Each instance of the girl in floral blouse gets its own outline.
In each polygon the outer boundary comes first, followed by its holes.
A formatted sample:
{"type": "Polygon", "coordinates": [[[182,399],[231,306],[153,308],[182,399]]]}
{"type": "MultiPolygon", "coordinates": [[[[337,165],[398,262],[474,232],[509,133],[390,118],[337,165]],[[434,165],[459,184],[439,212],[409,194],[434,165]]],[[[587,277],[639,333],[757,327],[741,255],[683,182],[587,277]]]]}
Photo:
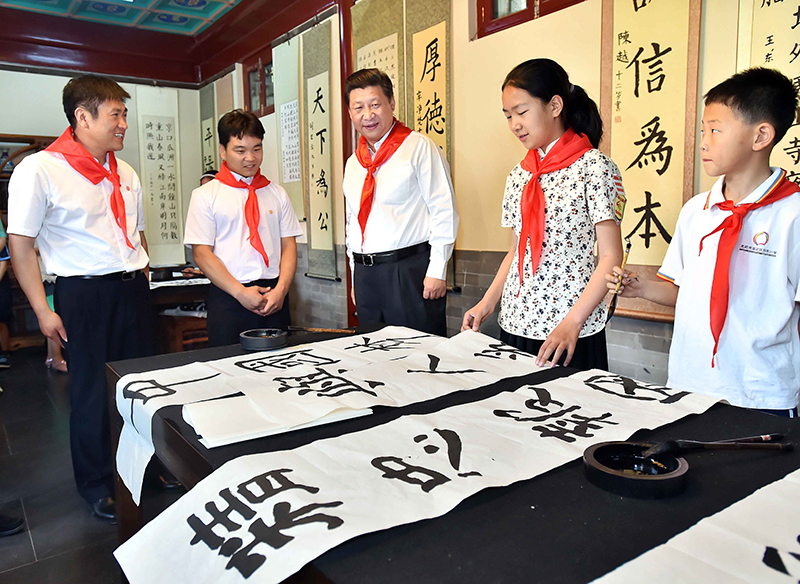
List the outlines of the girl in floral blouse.
{"type": "Polygon", "coordinates": [[[533,59],[520,64],[509,73],[502,86],[502,105],[511,131],[528,150],[527,155],[509,174],[504,192],[502,226],[514,228],[514,240],[491,285],[480,302],[465,314],[461,330],[477,330],[501,300],[499,322],[502,341],[536,355],[540,367],[548,361],[580,368],[608,368],[605,337],[606,307],[602,301],[607,291],[603,276],[622,261],[620,224],[625,201],[619,170],[612,160],[596,149],[602,134],[602,122],[596,105],[580,87],[571,84],[563,68],[550,59],[533,59]],[[596,241],[598,250],[597,265],[592,251],[596,241]]]}

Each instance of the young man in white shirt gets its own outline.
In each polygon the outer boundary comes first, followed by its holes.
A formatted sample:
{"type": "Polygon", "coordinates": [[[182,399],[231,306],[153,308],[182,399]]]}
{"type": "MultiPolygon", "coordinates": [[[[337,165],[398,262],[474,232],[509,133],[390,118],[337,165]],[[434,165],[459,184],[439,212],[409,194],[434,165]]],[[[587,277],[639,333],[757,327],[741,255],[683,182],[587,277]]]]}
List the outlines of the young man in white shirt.
{"type": "Polygon", "coordinates": [[[187,218],[184,245],[191,245],[195,262],[212,283],[207,302],[209,343],[214,346],[238,343],[241,331],[257,328],[288,328],[290,321],[287,294],[295,273],[297,261],[296,238],[302,231],[286,191],[279,185],[272,183],[261,174],[263,126],[252,112],[233,110],[220,119],[218,126],[220,156],[224,161],[215,179],[193,191],[187,218]]]}
{"type": "Polygon", "coordinates": [[[71,420],[70,435],[74,473],[79,493],[90,505],[95,517],[115,521],[113,493],[113,454],[110,442],[109,409],[105,377],[105,362],[151,355],[153,336],[151,301],[146,273],[149,261],[145,236],[145,218],[139,178],[130,166],[113,155],[123,148],[129,94],[111,79],[88,74],[69,81],[63,91],[63,105],[70,127],[44,151],[26,157],[16,168],[9,185],[9,241],[15,274],[37,317],[44,335],[69,347],[71,420]],[[56,275],[55,312],[48,305],[33,244],[37,243],[46,271],[56,275]]]}
{"type": "Polygon", "coordinates": [[[385,73],[376,69],[363,69],[350,76],[346,82],[345,95],[351,119],[360,136],[358,147],[346,164],[343,184],[346,203],[346,246],[353,277],[352,294],[360,323],[377,322],[405,326],[442,336],[446,335],[446,265],[452,253],[458,226],[458,217],[448,164],[441,150],[427,137],[408,128],[394,118],[395,101],[391,81],[385,73]]]}

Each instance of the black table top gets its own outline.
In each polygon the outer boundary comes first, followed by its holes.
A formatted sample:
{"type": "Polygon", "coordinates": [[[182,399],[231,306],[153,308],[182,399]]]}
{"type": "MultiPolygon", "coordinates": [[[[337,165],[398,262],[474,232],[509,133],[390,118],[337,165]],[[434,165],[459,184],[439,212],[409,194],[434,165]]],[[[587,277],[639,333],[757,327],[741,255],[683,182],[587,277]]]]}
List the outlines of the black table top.
{"type": "MultiPolygon", "coordinates": [[[[449,583],[530,582],[565,583],[588,582],[660,544],[703,519],[800,467],[800,452],[778,453],[763,451],[702,451],[684,455],[690,466],[685,492],[662,500],[643,500],[620,497],[595,487],[584,477],[582,461],[576,460],[537,477],[505,487],[486,489],[468,498],[444,516],[357,537],[324,554],[312,563],[333,583],[449,583]]],[[[200,476],[243,454],[290,449],[316,440],[373,427],[405,415],[429,412],[486,398],[520,384],[504,382],[401,408],[379,408],[370,416],[209,450],[200,445],[192,429],[182,420],[180,405],[161,408],[154,419],[154,438],[158,454],[157,423],[179,434],[208,466],[200,476]]],[[[720,404],[702,414],[689,416],[654,431],[637,431],[634,440],[659,441],[675,438],[713,440],[776,432],[785,433],[787,441],[800,442],[800,421],[777,417],[720,404]]],[[[242,354],[236,346],[113,363],[109,366],[119,375],[242,354]]],[[[539,383],[573,372],[558,368],[526,376],[529,383],[539,383]]],[[[323,340],[330,335],[292,335],[291,344],[323,340]]]]}

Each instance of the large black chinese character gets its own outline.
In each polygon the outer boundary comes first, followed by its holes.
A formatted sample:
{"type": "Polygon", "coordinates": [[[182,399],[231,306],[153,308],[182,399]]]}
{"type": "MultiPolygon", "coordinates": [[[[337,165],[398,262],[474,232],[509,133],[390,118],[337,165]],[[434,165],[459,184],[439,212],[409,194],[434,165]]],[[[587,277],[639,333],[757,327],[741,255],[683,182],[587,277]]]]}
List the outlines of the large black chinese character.
{"type": "Polygon", "coordinates": [[[635,12],[637,12],[641,9],[645,7],[649,4],[652,3],[652,0],[633,0],[633,5],[635,12]]]}
{"type": "MultiPolygon", "coordinates": [[[[364,380],[368,387],[363,387],[350,380],[316,366],[316,371],[305,375],[294,377],[274,377],[273,381],[279,384],[278,391],[283,393],[289,390],[296,390],[299,395],[304,395],[308,393],[313,393],[320,397],[337,397],[350,393],[365,393],[377,398],[377,393],[371,390],[377,387],[385,385],[384,382],[364,380]]],[[[338,372],[343,373],[345,369],[338,372]]]]}
{"type": "Polygon", "coordinates": [[[428,354],[429,362],[429,366],[427,370],[416,370],[408,369],[407,373],[445,374],[482,373],[486,372],[483,370],[470,369],[458,370],[439,370],[438,367],[442,359],[432,354],[428,354]]]}
{"type": "MultiPolygon", "coordinates": [[[[800,553],[795,552],[781,551],[773,547],[767,546],[762,559],[762,563],[774,570],[783,574],[796,577],[800,574],[800,553]],[[782,554],[793,559],[790,565],[793,565],[793,569],[790,569],[782,557],[782,554]]],[[[800,535],[797,540],[800,544],[800,535]]]]}
{"type": "Polygon", "coordinates": [[[377,457],[371,461],[372,466],[383,472],[382,478],[397,479],[409,484],[415,485],[419,485],[424,492],[429,492],[436,487],[446,483],[451,480],[445,475],[434,470],[409,464],[398,457],[392,456],[385,456],[381,457],[377,457]]]}
{"type": "Polygon", "coordinates": [[[153,399],[167,397],[173,395],[178,392],[173,388],[183,385],[205,381],[221,375],[221,373],[216,373],[205,377],[166,384],[162,384],[153,379],[148,379],[131,381],[122,388],[122,398],[131,400],[131,410],[130,419],[135,429],[135,424],[133,416],[133,409],[136,402],[141,401],[142,405],[153,399]]]}
{"type": "Polygon", "coordinates": [[[430,99],[426,101],[424,114],[422,111],[422,107],[420,104],[420,115],[418,119],[420,131],[423,123],[425,128],[425,133],[430,133],[432,130],[438,134],[442,135],[445,129],[443,126],[445,119],[442,115],[443,106],[436,92],[434,92],[434,98],[432,103],[430,99]]]}
{"type": "Polygon", "coordinates": [[[624,398],[645,401],[658,401],[665,404],[676,403],[691,393],[684,391],[675,391],[665,387],[647,384],[619,375],[609,373],[590,377],[583,382],[591,388],[602,392],[624,398]]]}
{"type": "Polygon", "coordinates": [[[320,142],[320,155],[323,155],[324,153],[325,133],[327,132],[327,128],[323,128],[323,129],[316,132],[316,136],[319,138],[320,142]]]}
{"type": "Polygon", "coordinates": [[[439,63],[438,44],[438,37],[435,38],[426,46],[425,61],[422,74],[420,81],[424,80],[425,76],[430,73],[431,77],[430,80],[431,82],[435,81],[436,69],[442,65],[439,63]]]}
{"type": "Polygon", "coordinates": [[[343,505],[341,501],[326,503],[315,503],[307,505],[293,511],[289,502],[277,502],[273,508],[274,524],[269,526],[260,518],[252,522],[248,527],[248,531],[254,538],[247,546],[243,547],[243,539],[236,537],[229,538],[221,547],[219,554],[230,558],[225,569],[235,568],[247,579],[267,560],[264,555],[250,552],[259,544],[266,544],[275,549],[279,549],[295,538],[282,532],[294,527],[311,523],[322,523],[326,524],[328,531],[340,527],[343,523],[342,518],[322,513],[309,514],[321,508],[333,508],[343,505]]]}
{"type": "Polygon", "coordinates": [[[321,168],[319,176],[315,183],[318,189],[317,191],[322,190],[324,197],[327,197],[328,191],[328,186],[326,182],[325,173],[324,169],[321,168]]]}
{"type": "Polygon", "coordinates": [[[393,337],[373,340],[369,337],[362,337],[359,342],[345,348],[345,350],[358,349],[360,354],[376,351],[387,352],[401,350],[410,350],[416,348],[420,344],[420,339],[429,338],[434,335],[423,334],[410,337],[393,337]]]}
{"type": "Polygon", "coordinates": [[[316,91],[316,98],[312,101],[314,101],[314,107],[311,114],[313,114],[317,111],[317,107],[322,113],[326,113],[320,101],[324,98],[321,87],[318,87],[316,91]]]}
{"type": "Polygon", "coordinates": [[[537,397],[526,400],[524,405],[531,410],[540,412],[544,415],[534,416],[525,416],[518,410],[494,410],[494,416],[509,418],[519,422],[536,422],[530,429],[538,432],[542,438],[553,437],[568,443],[574,442],[579,438],[587,438],[595,436],[589,431],[603,429],[601,424],[614,425],[618,423],[609,420],[611,414],[607,412],[598,416],[585,416],[575,412],[582,407],[577,405],[566,407],[564,403],[554,399],[546,389],[538,387],[529,387],[535,392],[537,397]],[[555,420],[546,424],[538,424],[549,420],[555,420]]]}
{"type": "Polygon", "coordinates": [[[663,225],[653,211],[653,209],[660,207],[660,203],[651,201],[652,195],[649,191],[645,191],[646,202],[643,206],[634,208],[634,213],[643,213],[638,223],[626,237],[629,238],[635,234],[644,224],[644,233],[638,234],[645,242],[645,247],[649,249],[650,239],[657,235],[651,231],[652,224],[654,224],[661,236],[667,243],[671,243],[671,236],[666,230],[663,225]]]}
{"type": "MultiPolygon", "coordinates": [[[[663,72],[663,62],[660,58],[672,51],[672,47],[668,47],[661,52],[659,43],[651,43],[654,53],[652,57],[641,59],[641,63],[647,65],[649,78],[647,80],[648,93],[650,93],[661,90],[666,76],[663,72]]],[[[634,66],[634,95],[639,98],[640,74],[640,62],[639,58],[645,49],[641,47],[625,69],[634,66]]]]}
{"type": "Polygon", "coordinates": [[[474,353],[474,357],[484,357],[499,360],[509,359],[510,360],[517,360],[518,357],[522,357],[530,359],[534,359],[534,356],[504,343],[499,342],[489,344],[488,348],[482,350],[482,351],[474,353]]]}
{"type": "Polygon", "coordinates": [[[285,370],[298,366],[305,365],[330,365],[340,362],[338,360],[319,355],[314,355],[314,348],[307,348],[278,354],[235,362],[235,366],[250,371],[259,372],[263,372],[270,369],[285,370]]]}
{"type": "Polygon", "coordinates": [[[668,169],[671,159],[671,155],[673,150],[672,146],[667,145],[667,138],[664,130],[660,129],[660,117],[656,116],[641,127],[642,139],[634,142],[634,145],[642,147],[641,151],[633,161],[626,169],[627,170],[636,165],[640,168],[647,165],[651,162],[656,163],[656,160],[661,163],[661,168],[656,170],[657,174],[662,175],[668,169]]]}
{"type": "MultiPolygon", "coordinates": [[[[482,476],[480,472],[475,471],[461,472],[461,455],[463,448],[462,442],[459,435],[454,430],[434,428],[434,432],[440,436],[444,441],[447,448],[448,461],[454,470],[458,472],[458,477],[482,476]]],[[[440,448],[433,444],[425,444],[422,449],[428,454],[432,455],[439,452],[440,448]]],[[[427,434],[420,434],[413,438],[414,442],[419,443],[426,442],[429,438],[427,434]]]]}
{"type": "Polygon", "coordinates": [[[800,138],[795,137],[790,141],[788,146],[783,148],[784,152],[792,158],[793,164],[797,165],[800,161],[800,138]]]}

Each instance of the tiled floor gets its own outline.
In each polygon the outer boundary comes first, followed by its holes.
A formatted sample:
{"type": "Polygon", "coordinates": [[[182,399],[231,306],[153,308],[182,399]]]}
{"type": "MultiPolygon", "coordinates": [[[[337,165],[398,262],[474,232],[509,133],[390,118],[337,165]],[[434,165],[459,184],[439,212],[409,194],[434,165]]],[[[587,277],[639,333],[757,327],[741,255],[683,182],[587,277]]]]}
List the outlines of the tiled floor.
{"type": "MultiPolygon", "coordinates": [[[[0,372],[0,449],[0,513],[24,517],[27,525],[22,533],[0,539],[0,583],[71,584],[120,583],[121,574],[112,554],[117,545],[117,527],[93,518],[86,504],[77,493],[73,479],[69,443],[69,408],[68,375],[46,370],[44,347],[18,350],[12,355],[12,368],[0,372]]],[[[146,516],[153,516],[175,499],[176,495],[151,493],[144,509],[146,516]]]]}

